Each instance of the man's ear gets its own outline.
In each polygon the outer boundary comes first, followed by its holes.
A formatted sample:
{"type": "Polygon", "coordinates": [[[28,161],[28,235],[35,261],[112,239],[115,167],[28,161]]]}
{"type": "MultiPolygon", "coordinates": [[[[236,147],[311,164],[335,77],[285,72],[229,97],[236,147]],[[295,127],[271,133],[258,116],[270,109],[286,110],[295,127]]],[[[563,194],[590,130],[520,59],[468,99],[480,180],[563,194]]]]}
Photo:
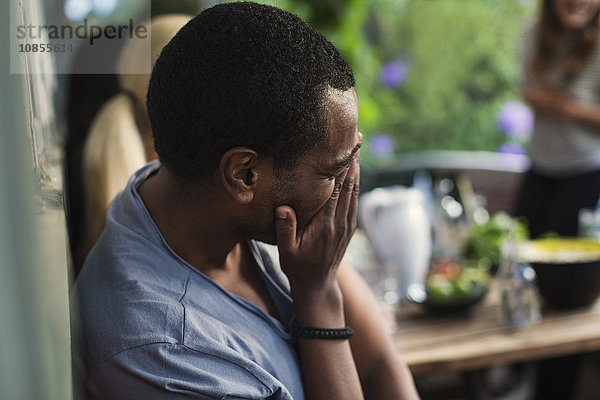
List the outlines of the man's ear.
{"type": "Polygon", "coordinates": [[[254,150],[244,147],[236,147],[229,150],[222,156],[220,164],[220,174],[222,183],[226,190],[231,194],[235,201],[241,204],[249,204],[254,199],[257,179],[258,179],[258,171],[256,167],[258,155],[254,150]]]}

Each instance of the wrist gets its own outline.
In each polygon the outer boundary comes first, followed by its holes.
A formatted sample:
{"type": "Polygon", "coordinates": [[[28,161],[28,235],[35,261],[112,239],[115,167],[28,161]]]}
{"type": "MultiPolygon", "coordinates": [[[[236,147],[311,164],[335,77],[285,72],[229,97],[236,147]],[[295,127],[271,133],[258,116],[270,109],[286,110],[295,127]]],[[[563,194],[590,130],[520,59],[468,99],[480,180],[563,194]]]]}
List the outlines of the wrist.
{"type": "Polygon", "coordinates": [[[294,308],[296,319],[304,324],[326,328],[337,328],[345,326],[344,310],[343,305],[343,296],[341,290],[336,282],[335,286],[326,289],[316,290],[294,290],[292,287],[292,297],[294,301],[294,308]]]}

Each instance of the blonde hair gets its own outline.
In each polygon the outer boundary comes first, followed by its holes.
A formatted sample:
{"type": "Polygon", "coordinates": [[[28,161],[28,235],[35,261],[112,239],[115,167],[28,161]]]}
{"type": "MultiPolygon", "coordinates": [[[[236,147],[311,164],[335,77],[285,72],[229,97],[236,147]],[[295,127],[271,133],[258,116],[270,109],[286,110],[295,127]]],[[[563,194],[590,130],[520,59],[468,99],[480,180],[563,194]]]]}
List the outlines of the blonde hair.
{"type": "MultiPolygon", "coordinates": [[[[85,195],[84,235],[81,247],[75,257],[76,266],[80,266],[88,252],[99,237],[105,225],[105,219],[109,204],[117,193],[123,189],[131,175],[149,161],[146,156],[147,150],[135,117],[148,119],[145,109],[145,101],[150,75],[146,74],[127,74],[131,67],[142,60],[148,49],[146,43],[139,39],[132,39],[127,42],[121,51],[117,66],[118,79],[122,92],[110,99],[100,110],[94,119],[84,146],[83,161],[83,180],[85,195]]],[[[179,30],[192,18],[186,15],[173,14],[156,17],[150,23],[151,41],[150,54],[152,67],[158,58],[162,49],[179,30]]]]}

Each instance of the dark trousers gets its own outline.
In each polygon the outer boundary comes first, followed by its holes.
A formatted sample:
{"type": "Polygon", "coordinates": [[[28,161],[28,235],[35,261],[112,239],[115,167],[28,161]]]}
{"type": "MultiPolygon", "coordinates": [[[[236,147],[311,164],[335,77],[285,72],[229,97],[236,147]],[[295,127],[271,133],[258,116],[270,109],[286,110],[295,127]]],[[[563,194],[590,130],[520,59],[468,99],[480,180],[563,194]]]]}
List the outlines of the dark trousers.
{"type": "MultiPolygon", "coordinates": [[[[529,170],[524,176],[519,190],[515,215],[525,217],[528,222],[531,237],[535,238],[546,233],[553,232],[561,236],[576,236],[578,231],[578,215],[581,208],[595,208],[600,194],[600,171],[585,174],[566,178],[550,178],[529,170]]],[[[577,355],[545,360],[540,363],[537,382],[536,400],[565,400],[572,399],[575,392],[581,357],[577,355]]]]}
{"type": "Polygon", "coordinates": [[[528,222],[531,237],[535,238],[547,232],[554,232],[561,236],[576,236],[578,228],[578,213],[581,208],[595,208],[600,194],[600,171],[593,172],[566,178],[555,178],[543,176],[530,170],[524,176],[518,194],[515,215],[525,217],[528,222]]]}

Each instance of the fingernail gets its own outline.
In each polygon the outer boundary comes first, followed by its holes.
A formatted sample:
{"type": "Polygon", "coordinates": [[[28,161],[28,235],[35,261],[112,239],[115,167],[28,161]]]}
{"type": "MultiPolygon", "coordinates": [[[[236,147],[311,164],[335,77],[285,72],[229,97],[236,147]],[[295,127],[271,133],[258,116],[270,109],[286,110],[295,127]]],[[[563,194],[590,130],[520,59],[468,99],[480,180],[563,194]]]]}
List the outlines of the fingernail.
{"type": "Polygon", "coordinates": [[[277,217],[281,219],[287,219],[287,214],[286,212],[282,210],[278,210],[277,213],[277,217]]]}

